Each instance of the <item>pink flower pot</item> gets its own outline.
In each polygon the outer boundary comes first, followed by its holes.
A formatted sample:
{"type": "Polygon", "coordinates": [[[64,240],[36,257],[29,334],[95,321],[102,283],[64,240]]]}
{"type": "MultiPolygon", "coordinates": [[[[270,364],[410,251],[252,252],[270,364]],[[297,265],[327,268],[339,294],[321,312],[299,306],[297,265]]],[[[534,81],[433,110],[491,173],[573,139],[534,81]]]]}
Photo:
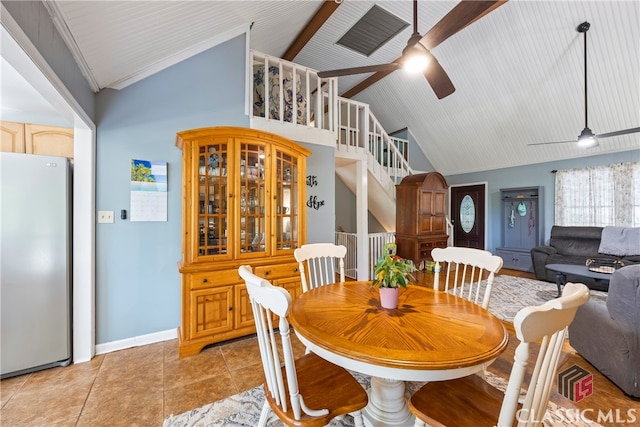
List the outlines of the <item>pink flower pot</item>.
{"type": "Polygon", "coordinates": [[[397,308],[398,304],[398,300],[399,288],[388,288],[380,287],[379,290],[381,306],[388,309],[393,309],[397,308]]]}

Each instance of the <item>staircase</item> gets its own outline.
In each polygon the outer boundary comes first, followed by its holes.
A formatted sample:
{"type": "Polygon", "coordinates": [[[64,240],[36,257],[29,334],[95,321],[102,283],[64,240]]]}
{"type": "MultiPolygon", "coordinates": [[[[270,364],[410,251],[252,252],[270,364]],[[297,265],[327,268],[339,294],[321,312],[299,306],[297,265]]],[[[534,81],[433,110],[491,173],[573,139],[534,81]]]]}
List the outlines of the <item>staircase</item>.
{"type": "Polygon", "coordinates": [[[280,134],[295,140],[336,147],[335,169],[337,175],[355,195],[359,178],[357,171],[358,162],[367,161],[367,203],[369,211],[387,231],[395,231],[395,185],[413,172],[403,154],[407,152],[407,140],[390,137],[370,110],[369,105],[337,96],[337,78],[320,79],[316,71],[284,60],[251,50],[248,73],[249,88],[249,115],[252,127],[280,134]]]}
{"type": "Polygon", "coordinates": [[[401,181],[403,177],[413,173],[402,152],[406,152],[408,141],[402,139],[390,137],[370,110],[369,105],[337,96],[338,123],[336,161],[336,174],[355,195],[358,176],[356,172],[356,160],[366,159],[368,175],[368,207],[370,212],[387,231],[395,231],[395,185],[401,181]]]}

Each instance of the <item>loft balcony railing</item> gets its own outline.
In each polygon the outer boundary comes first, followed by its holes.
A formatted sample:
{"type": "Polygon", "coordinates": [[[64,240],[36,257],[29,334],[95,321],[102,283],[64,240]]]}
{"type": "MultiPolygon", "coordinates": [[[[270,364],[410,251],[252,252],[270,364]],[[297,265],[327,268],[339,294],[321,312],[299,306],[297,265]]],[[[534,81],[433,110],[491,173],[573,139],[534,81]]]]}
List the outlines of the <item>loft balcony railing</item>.
{"type": "Polygon", "coordinates": [[[371,112],[368,104],[337,96],[337,78],[320,78],[315,70],[252,50],[250,54],[250,64],[251,88],[249,92],[249,114],[253,123],[266,130],[277,130],[276,125],[296,125],[305,131],[304,136],[313,139],[313,129],[329,134],[336,143],[339,151],[363,153],[369,155],[368,168],[382,183],[387,178],[394,185],[412,172],[407,160],[408,154],[408,140],[390,137],[376,118],[371,112]]]}
{"type": "Polygon", "coordinates": [[[335,111],[337,91],[337,78],[319,78],[316,71],[282,59],[251,50],[249,56],[249,74],[250,78],[249,97],[249,114],[252,120],[263,120],[268,122],[299,126],[305,129],[317,129],[335,134],[336,130],[335,117],[335,111]]]}

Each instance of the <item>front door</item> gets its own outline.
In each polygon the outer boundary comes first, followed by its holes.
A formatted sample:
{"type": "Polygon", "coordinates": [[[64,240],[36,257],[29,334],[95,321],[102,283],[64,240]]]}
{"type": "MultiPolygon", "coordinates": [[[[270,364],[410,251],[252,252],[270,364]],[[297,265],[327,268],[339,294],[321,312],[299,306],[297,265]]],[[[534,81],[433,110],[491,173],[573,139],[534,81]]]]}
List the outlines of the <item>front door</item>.
{"type": "Polygon", "coordinates": [[[453,224],[453,238],[454,246],[475,248],[480,249],[485,249],[485,200],[486,184],[451,187],[451,221],[453,224]]]}

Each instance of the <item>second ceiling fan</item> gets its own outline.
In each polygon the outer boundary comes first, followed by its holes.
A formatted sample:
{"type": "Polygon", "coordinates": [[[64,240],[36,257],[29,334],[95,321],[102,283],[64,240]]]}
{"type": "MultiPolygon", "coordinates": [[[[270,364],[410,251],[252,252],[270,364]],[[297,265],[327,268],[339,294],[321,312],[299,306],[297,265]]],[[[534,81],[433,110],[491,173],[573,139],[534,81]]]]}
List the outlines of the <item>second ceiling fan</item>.
{"type": "Polygon", "coordinates": [[[505,3],[508,0],[492,1],[463,0],[458,4],[422,37],[418,31],[417,5],[418,1],[413,0],[413,33],[409,39],[400,57],[390,63],[318,72],[318,76],[322,78],[377,72],[389,73],[397,69],[423,66],[417,72],[422,71],[426,79],[438,98],[441,99],[453,93],[455,88],[446,72],[430,51],[441,43],[467,26],[505,3]]]}
{"type": "Polygon", "coordinates": [[[526,145],[532,146],[565,143],[576,143],[579,147],[588,148],[598,146],[598,140],[611,137],[640,132],[640,127],[626,129],[595,135],[588,126],[588,107],[587,90],[588,86],[587,81],[587,32],[590,28],[590,23],[585,21],[577,27],[577,32],[584,34],[584,112],[585,126],[584,128],[576,140],[558,141],[549,142],[531,143],[526,145]]]}

